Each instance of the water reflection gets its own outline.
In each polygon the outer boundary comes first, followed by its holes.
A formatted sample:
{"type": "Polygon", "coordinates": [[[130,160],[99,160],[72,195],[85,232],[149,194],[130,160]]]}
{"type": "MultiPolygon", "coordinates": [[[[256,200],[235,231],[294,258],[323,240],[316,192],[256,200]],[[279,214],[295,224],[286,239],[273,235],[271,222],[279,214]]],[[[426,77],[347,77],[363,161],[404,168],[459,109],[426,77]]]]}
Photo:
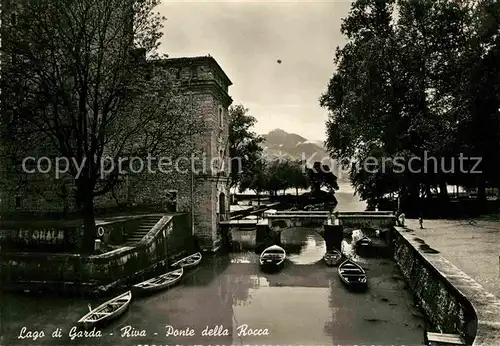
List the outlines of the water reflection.
{"type": "MultiPolygon", "coordinates": [[[[315,263],[321,260],[326,250],[326,245],[324,240],[320,234],[315,229],[306,227],[292,227],[281,230],[281,245],[287,252],[289,261],[298,264],[310,264],[315,263]]],[[[256,231],[252,230],[237,230],[233,229],[231,232],[232,244],[232,250],[237,253],[240,252],[252,251],[256,246],[256,231]]],[[[235,261],[250,261],[251,259],[247,255],[242,258],[232,259],[235,261]]]]}
{"type": "Polygon", "coordinates": [[[286,251],[289,248],[295,251],[288,251],[289,253],[288,260],[296,264],[302,265],[315,263],[321,260],[326,250],[326,244],[323,238],[318,233],[313,230],[300,227],[295,227],[286,230],[281,233],[281,242],[286,251]]]}
{"type": "MultiPolygon", "coordinates": [[[[295,247],[300,250],[290,255],[290,261],[280,273],[268,274],[261,272],[258,263],[258,255],[254,253],[255,233],[251,231],[233,232],[233,240],[240,247],[239,251],[223,256],[206,256],[199,267],[187,271],[180,283],[171,289],[148,297],[134,299],[128,312],[122,318],[106,328],[102,339],[73,341],[47,338],[33,342],[19,342],[16,338],[22,326],[44,329],[47,335],[57,327],[63,327],[66,334],[72,324],[86,311],[87,299],[60,299],[55,301],[7,295],[2,296],[2,319],[9,322],[9,327],[2,330],[5,344],[40,345],[56,346],[61,344],[96,345],[110,345],[165,344],[165,339],[170,344],[293,344],[421,344],[422,330],[417,326],[423,323],[413,317],[411,308],[412,296],[401,288],[402,283],[392,278],[398,273],[393,263],[382,259],[365,260],[357,257],[369,274],[370,290],[365,294],[352,294],[340,283],[335,268],[327,268],[321,260],[326,248],[323,239],[314,229],[293,228],[283,232],[281,239],[285,247],[295,247]],[[120,329],[126,325],[147,330],[148,336],[144,338],[120,338],[120,329]],[[197,334],[190,337],[164,336],[167,324],[176,328],[192,328],[197,334]],[[242,329],[244,325],[261,330],[268,329],[269,335],[245,335],[242,329]],[[212,336],[201,334],[211,329],[212,336]]],[[[352,253],[352,239],[347,238],[342,245],[344,253],[352,253]]],[[[92,305],[101,303],[104,299],[92,301],[92,305]]]]}
{"type": "MultiPolygon", "coordinates": [[[[322,236],[317,232],[319,229],[308,227],[290,227],[282,230],[280,238],[282,247],[286,250],[289,262],[299,265],[307,265],[317,263],[321,261],[326,251],[326,244],[322,236]]],[[[232,252],[240,254],[237,256],[233,256],[232,263],[257,263],[258,256],[250,254],[256,247],[256,230],[240,230],[232,229],[231,234],[233,245],[232,252]]],[[[342,253],[347,257],[355,261],[362,263],[366,262],[364,259],[357,255],[354,244],[365,235],[362,230],[348,230],[344,236],[341,248],[342,253]]]]}

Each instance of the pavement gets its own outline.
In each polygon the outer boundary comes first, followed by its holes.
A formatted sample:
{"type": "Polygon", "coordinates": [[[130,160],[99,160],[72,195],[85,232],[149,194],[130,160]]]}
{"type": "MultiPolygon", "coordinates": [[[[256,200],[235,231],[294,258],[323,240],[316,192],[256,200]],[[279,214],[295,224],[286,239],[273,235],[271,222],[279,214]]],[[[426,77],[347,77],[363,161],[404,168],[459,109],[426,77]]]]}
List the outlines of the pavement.
{"type": "Polygon", "coordinates": [[[407,219],[405,226],[415,231],[415,236],[421,239],[433,249],[439,251],[440,254],[476,281],[488,292],[500,299],[500,222],[479,219],[471,220],[424,220],[423,225],[425,229],[419,229],[419,224],[417,219],[407,219]]]}

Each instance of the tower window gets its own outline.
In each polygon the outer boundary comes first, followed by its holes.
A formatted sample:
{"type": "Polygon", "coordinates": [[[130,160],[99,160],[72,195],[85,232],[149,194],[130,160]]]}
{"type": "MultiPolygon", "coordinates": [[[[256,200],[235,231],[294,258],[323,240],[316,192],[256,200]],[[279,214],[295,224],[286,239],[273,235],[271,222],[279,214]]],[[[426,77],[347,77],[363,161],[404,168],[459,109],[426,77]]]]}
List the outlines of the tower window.
{"type": "Polygon", "coordinates": [[[15,204],[16,208],[20,208],[21,206],[21,197],[17,196],[15,199],[15,204]]]}
{"type": "Polygon", "coordinates": [[[222,129],[224,125],[224,121],[223,108],[221,107],[219,107],[219,125],[222,129]]]}
{"type": "Polygon", "coordinates": [[[171,190],[166,193],[166,208],[168,212],[177,212],[177,190],[171,190]]]}

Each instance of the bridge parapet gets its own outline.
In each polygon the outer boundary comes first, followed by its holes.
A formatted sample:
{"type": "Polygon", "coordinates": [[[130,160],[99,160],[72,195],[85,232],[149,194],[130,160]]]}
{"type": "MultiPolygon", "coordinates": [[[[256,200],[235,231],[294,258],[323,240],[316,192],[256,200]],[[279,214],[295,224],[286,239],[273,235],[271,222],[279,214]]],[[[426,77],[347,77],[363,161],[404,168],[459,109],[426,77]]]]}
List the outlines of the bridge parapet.
{"type": "Polygon", "coordinates": [[[344,212],[342,213],[338,213],[338,218],[340,222],[344,228],[363,228],[384,229],[393,228],[396,224],[396,216],[390,212],[344,212]]]}
{"type": "Polygon", "coordinates": [[[369,216],[371,215],[375,216],[394,215],[394,213],[390,211],[343,211],[333,213],[340,216],[347,215],[362,215],[369,216]]]}

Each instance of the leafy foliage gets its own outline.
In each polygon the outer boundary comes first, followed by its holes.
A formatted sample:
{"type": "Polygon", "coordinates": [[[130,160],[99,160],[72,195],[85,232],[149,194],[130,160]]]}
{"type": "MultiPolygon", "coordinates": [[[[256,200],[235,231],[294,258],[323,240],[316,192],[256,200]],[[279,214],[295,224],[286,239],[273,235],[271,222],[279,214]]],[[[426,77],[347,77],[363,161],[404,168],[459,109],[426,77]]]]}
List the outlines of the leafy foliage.
{"type": "Polygon", "coordinates": [[[242,105],[230,106],[229,113],[230,118],[229,131],[229,148],[231,160],[231,186],[237,185],[247,175],[260,167],[254,167],[261,158],[263,150],[260,144],[265,140],[261,136],[252,131],[252,127],[256,124],[256,118],[248,114],[248,110],[242,105]]]}
{"type": "Polygon", "coordinates": [[[56,0],[39,1],[27,0],[17,10],[16,22],[2,23],[2,56],[12,58],[2,66],[2,131],[9,146],[5,150],[5,156],[18,159],[27,155],[67,157],[73,164],[69,166],[69,173],[74,183],[74,191],[84,219],[84,250],[91,250],[95,236],[94,198],[111,192],[120,180],[120,166],[128,163],[129,158],[177,154],[188,147],[190,140],[200,126],[200,120],[193,116],[186,98],[159,65],[150,61],[155,58],[164,18],[154,11],[159,0],[115,0],[105,1],[83,0],[76,1],[56,0]],[[146,54],[149,60],[141,59],[146,54]]]}
{"type": "MultiPolygon", "coordinates": [[[[482,198],[486,186],[499,187],[495,153],[500,149],[499,104],[500,71],[497,63],[500,56],[500,6],[497,1],[483,0],[472,2],[424,0],[420,1],[402,0],[397,1],[357,0],[352,5],[349,15],[344,19],[341,30],[347,40],[346,45],[336,51],[335,63],[337,68],[320,100],[321,106],[329,110],[330,114],[327,124],[327,149],[336,158],[352,160],[356,163],[351,170],[351,179],[362,199],[374,199],[396,191],[409,200],[420,198],[436,186],[440,188],[441,196],[447,197],[447,183],[478,187],[482,198]],[[446,170],[461,154],[466,157],[481,157],[480,174],[460,172],[458,168],[446,170]],[[373,173],[363,167],[368,158],[377,158],[381,168],[373,173]],[[394,171],[394,161],[401,159],[406,169],[394,171]],[[438,162],[425,163],[426,157],[436,157],[438,162]],[[417,158],[417,164],[413,159],[413,171],[408,170],[412,158],[417,158]]],[[[475,162],[467,161],[465,168],[470,170],[475,162]]]]}
{"type": "Polygon", "coordinates": [[[315,162],[313,167],[307,169],[308,180],[310,184],[313,194],[319,195],[322,188],[325,187],[333,193],[340,188],[337,182],[337,177],[331,172],[330,168],[326,165],[321,164],[321,162],[315,162]]]}

